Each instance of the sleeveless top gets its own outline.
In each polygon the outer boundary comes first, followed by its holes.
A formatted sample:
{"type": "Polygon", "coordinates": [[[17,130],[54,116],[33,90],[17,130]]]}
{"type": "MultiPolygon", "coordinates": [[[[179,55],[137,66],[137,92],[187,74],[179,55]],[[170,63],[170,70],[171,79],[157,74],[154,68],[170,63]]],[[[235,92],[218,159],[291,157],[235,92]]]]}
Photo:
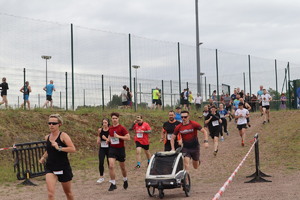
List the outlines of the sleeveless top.
{"type": "Polygon", "coordinates": [[[106,140],[102,139],[103,134],[107,139],[109,135],[109,129],[106,131],[102,129],[104,128],[102,128],[100,133],[101,143],[101,148],[108,148],[109,146],[109,144],[106,144],[106,140]]]}
{"type": "MultiPolygon", "coordinates": [[[[57,171],[71,167],[68,159],[68,154],[67,152],[59,151],[52,146],[50,140],[49,141],[50,134],[46,142],[46,150],[48,154],[47,162],[46,163],[46,167],[48,170],[57,171]]],[[[60,138],[62,132],[60,132],[55,142],[57,142],[58,146],[67,147],[67,145],[62,142],[60,138]]]]}

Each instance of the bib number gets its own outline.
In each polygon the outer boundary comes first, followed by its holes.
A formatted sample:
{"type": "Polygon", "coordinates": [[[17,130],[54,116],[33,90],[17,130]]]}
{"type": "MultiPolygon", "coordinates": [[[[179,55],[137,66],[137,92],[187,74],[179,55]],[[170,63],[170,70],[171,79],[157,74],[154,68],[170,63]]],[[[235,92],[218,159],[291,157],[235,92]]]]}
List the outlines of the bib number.
{"type": "Polygon", "coordinates": [[[172,134],[167,134],[167,140],[171,140],[172,136],[172,134]]]}
{"type": "Polygon", "coordinates": [[[119,143],[119,138],[113,137],[111,137],[111,144],[119,144],[120,142],[119,143]]]}
{"type": "Polygon", "coordinates": [[[61,171],[54,171],[52,172],[56,175],[63,175],[63,170],[59,170],[61,171]]]}
{"type": "Polygon", "coordinates": [[[143,138],[143,133],[142,132],[138,132],[137,134],[137,138],[143,138]]]}
{"type": "Polygon", "coordinates": [[[108,148],[109,147],[107,143],[105,142],[107,141],[101,141],[101,148],[108,148]]]}
{"type": "Polygon", "coordinates": [[[219,121],[217,120],[213,121],[212,122],[213,127],[214,126],[218,126],[219,125],[219,121]]]}

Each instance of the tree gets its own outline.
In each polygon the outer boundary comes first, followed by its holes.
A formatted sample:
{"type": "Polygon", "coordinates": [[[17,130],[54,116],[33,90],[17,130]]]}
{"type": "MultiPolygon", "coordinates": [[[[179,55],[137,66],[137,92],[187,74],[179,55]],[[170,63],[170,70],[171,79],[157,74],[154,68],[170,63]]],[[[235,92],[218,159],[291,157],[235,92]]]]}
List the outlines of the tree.
{"type": "Polygon", "coordinates": [[[270,89],[269,87],[268,92],[270,95],[274,100],[278,100],[280,97],[280,93],[275,90],[271,88],[270,89]]]}
{"type": "Polygon", "coordinates": [[[120,96],[116,95],[113,95],[112,99],[109,103],[108,101],[107,107],[112,108],[116,107],[120,105],[121,105],[122,101],[120,96]]]}

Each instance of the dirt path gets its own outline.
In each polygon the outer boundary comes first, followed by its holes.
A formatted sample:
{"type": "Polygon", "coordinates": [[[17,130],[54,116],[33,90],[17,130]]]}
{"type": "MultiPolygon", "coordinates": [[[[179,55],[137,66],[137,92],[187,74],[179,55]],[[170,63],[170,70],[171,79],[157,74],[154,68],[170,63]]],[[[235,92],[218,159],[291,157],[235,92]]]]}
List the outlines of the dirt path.
{"type": "MultiPolygon", "coordinates": [[[[206,149],[201,148],[201,159],[202,163],[200,169],[190,171],[192,182],[192,187],[191,196],[186,198],[182,189],[165,190],[165,195],[164,199],[180,199],[201,200],[212,199],[215,194],[224,183],[245,156],[251,145],[250,141],[253,139],[254,134],[258,131],[262,134],[270,134],[264,132],[261,123],[261,119],[257,114],[251,117],[252,127],[247,130],[247,142],[245,147],[241,147],[240,142],[240,138],[233,122],[229,123],[230,136],[225,136],[225,141],[220,143],[219,152],[216,158],[213,155],[213,149],[212,140],[210,140],[210,147],[206,149]]],[[[243,183],[250,180],[247,176],[255,172],[254,151],[252,151],[242,167],[226,190],[221,199],[228,200],[242,199],[261,200],[271,199],[273,200],[300,199],[300,193],[299,189],[300,183],[300,172],[288,173],[283,171],[280,166],[271,169],[264,165],[261,170],[266,173],[272,175],[272,177],[265,178],[273,182],[265,183],[243,183]]],[[[133,170],[133,164],[128,167],[129,187],[126,191],[122,187],[122,179],[118,167],[117,183],[118,189],[113,192],[107,192],[109,185],[108,181],[109,179],[106,173],[106,182],[100,185],[96,184],[98,173],[97,168],[90,171],[74,171],[75,176],[73,183],[73,188],[76,199],[82,200],[107,199],[158,199],[158,197],[151,198],[148,196],[144,181],[146,168],[144,167],[138,170],[133,170]]],[[[34,200],[47,199],[45,182],[42,178],[32,180],[39,185],[35,187],[25,186],[17,186],[18,182],[0,186],[1,200],[7,200],[30,199],[34,200]]],[[[61,186],[57,184],[57,199],[65,199],[61,186]]],[[[262,152],[261,161],[263,163],[264,157],[262,152]]]]}

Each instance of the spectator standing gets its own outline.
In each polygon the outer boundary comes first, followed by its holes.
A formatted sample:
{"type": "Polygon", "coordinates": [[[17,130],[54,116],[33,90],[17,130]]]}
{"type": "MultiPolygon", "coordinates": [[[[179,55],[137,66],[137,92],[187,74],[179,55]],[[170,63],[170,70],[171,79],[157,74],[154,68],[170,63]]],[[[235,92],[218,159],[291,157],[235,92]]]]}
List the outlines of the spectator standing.
{"type": "Polygon", "coordinates": [[[8,83],[6,81],[6,77],[3,77],[2,79],[2,83],[0,85],[1,89],[1,93],[2,101],[1,100],[0,105],[5,104],[5,107],[8,108],[7,92],[8,88],[9,90],[8,83]]]}
{"type": "MultiPolygon", "coordinates": [[[[24,86],[20,89],[20,92],[24,93],[23,94],[23,98],[25,102],[26,103],[27,103],[28,108],[30,111],[30,106],[29,95],[32,90],[31,91],[31,86],[30,86],[28,81],[26,81],[24,86]]],[[[21,108],[23,108],[24,104],[23,102],[21,105],[21,108]]]]}
{"type": "Polygon", "coordinates": [[[282,110],[286,110],[286,105],[287,99],[284,93],[282,93],[280,99],[280,109],[282,110]]]}
{"type": "Polygon", "coordinates": [[[48,107],[49,101],[50,103],[50,108],[54,107],[53,106],[53,101],[52,97],[53,91],[56,91],[55,88],[53,80],[50,80],[50,83],[46,85],[43,89],[45,92],[46,90],[46,101],[43,106],[43,108],[46,107],[48,107]]]}
{"type": "Polygon", "coordinates": [[[199,93],[197,93],[197,97],[195,97],[194,103],[197,111],[199,111],[201,107],[202,102],[202,98],[199,93]]]}
{"type": "Polygon", "coordinates": [[[128,102],[127,89],[126,91],[127,87],[126,85],[123,85],[123,89],[121,93],[122,106],[124,109],[127,108],[128,102]]]}

